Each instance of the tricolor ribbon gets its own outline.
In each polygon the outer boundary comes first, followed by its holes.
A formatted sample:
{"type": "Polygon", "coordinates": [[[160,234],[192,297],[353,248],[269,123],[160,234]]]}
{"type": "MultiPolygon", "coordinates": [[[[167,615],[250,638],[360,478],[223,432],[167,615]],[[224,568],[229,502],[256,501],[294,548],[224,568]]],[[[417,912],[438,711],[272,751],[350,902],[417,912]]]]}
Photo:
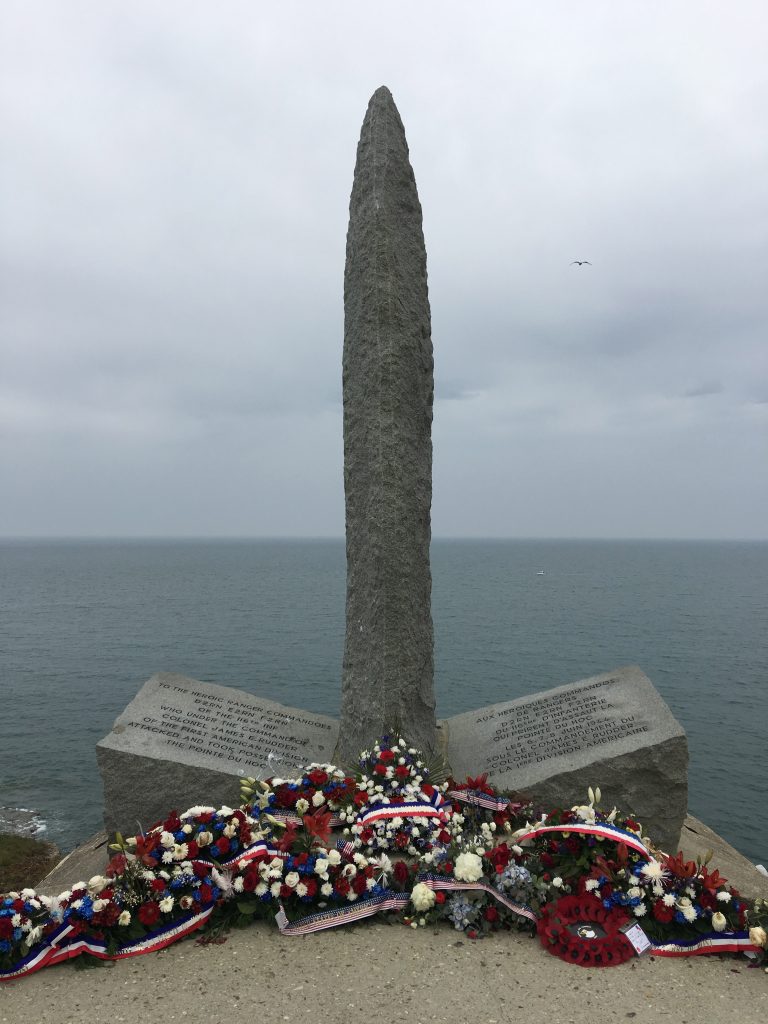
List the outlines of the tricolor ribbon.
{"type": "Polygon", "coordinates": [[[681,957],[695,955],[726,953],[760,953],[760,947],[755,946],[750,940],[748,932],[720,933],[714,932],[703,935],[700,939],[682,940],[675,942],[658,943],[652,942],[650,954],[654,956],[667,957],[681,957]]]}
{"type": "Polygon", "coordinates": [[[535,826],[528,831],[516,837],[515,841],[519,844],[546,834],[562,833],[573,833],[607,839],[618,843],[622,843],[647,860],[651,859],[651,855],[647,848],[636,834],[613,825],[605,824],[578,822],[568,824],[535,826]]]}

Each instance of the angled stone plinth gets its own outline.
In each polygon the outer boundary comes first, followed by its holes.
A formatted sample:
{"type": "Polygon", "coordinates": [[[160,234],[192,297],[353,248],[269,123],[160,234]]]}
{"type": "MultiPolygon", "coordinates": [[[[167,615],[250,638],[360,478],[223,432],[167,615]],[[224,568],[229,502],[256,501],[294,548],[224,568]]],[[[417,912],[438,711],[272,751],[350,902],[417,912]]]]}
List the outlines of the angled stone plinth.
{"type": "Polygon", "coordinates": [[[687,780],[688,750],[685,732],[646,675],[638,667],[629,667],[451,718],[442,724],[447,732],[447,756],[456,779],[487,772],[489,782],[499,789],[519,790],[552,807],[586,803],[588,786],[601,787],[603,808],[616,804],[621,810],[634,813],[652,839],[669,851],[676,851],[687,810],[687,780]]]}
{"type": "Polygon", "coordinates": [[[330,761],[337,740],[338,724],[334,719],[289,707],[237,690],[162,672],[150,678],[116,721],[110,733],[97,744],[97,757],[104,789],[104,819],[106,831],[132,835],[155,824],[173,810],[182,811],[193,805],[235,806],[239,800],[239,779],[244,776],[290,775],[310,761],[330,761]]]}

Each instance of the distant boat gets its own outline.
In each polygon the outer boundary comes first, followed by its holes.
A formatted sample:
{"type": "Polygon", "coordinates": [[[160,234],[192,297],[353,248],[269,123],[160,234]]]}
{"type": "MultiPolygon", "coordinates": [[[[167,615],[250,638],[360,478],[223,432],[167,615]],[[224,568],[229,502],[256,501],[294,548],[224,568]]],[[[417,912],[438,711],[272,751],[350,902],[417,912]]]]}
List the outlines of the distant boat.
{"type": "Polygon", "coordinates": [[[539,575],[543,575],[546,573],[542,570],[540,570],[535,574],[539,575]]]}

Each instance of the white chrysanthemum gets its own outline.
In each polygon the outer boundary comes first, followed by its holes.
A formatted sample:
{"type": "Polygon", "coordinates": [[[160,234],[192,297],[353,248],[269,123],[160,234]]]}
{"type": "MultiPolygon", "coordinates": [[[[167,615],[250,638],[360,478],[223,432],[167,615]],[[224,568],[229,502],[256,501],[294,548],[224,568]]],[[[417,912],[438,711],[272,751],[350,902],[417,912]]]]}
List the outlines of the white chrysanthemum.
{"type": "Polygon", "coordinates": [[[257,896],[260,897],[264,895],[268,892],[268,885],[264,882],[259,882],[254,891],[257,896]]]}
{"type": "Polygon", "coordinates": [[[669,877],[669,872],[665,869],[661,863],[654,859],[650,859],[641,869],[641,874],[648,880],[656,882],[660,882],[669,877]]]}
{"type": "Polygon", "coordinates": [[[668,893],[663,896],[663,903],[668,907],[672,907],[676,905],[676,899],[674,895],[670,893],[668,893]]]}
{"type": "Polygon", "coordinates": [[[198,817],[202,814],[215,813],[215,807],[197,805],[184,812],[180,817],[183,819],[198,817]]]}
{"type": "Polygon", "coordinates": [[[162,863],[169,864],[173,863],[174,858],[174,854],[172,850],[166,850],[162,855],[162,863]]]}
{"type": "Polygon", "coordinates": [[[435,895],[431,888],[423,883],[418,883],[411,892],[411,900],[417,912],[423,913],[431,908],[435,902],[435,895]]]}
{"type": "MultiPolygon", "coordinates": [[[[14,928],[17,928],[21,926],[21,914],[17,913],[11,916],[11,923],[14,928]]],[[[78,901],[78,905],[82,903],[82,901],[78,901]]]]}
{"type": "Polygon", "coordinates": [[[333,886],[328,881],[321,886],[320,891],[323,896],[328,897],[333,893],[333,886]]]}
{"type": "Polygon", "coordinates": [[[654,883],[652,887],[653,894],[657,897],[662,897],[664,893],[664,890],[662,885],[658,883],[654,883]]]}
{"type": "Polygon", "coordinates": [[[223,818],[229,818],[234,814],[234,810],[227,805],[223,805],[220,809],[218,813],[223,818]]]}
{"type": "Polygon", "coordinates": [[[454,876],[461,881],[473,882],[478,880],[482,877],[483,871],[481,858],[473,853],[465,852],[458,855],[454,867],[454,876]]]}
{"type": "Polygon", "coordinates": [[[305,883],[299,882],[295,889],[297,896],[302,897],[307,894],[307,887],[305,883]]]}
{"type": "Polygon", "coordinates": [[[684,917],[687,922],[692,923],[697,917],[697,913],[696,908],[689,904],[679,907],[684,917]]]}
{"type": "Polygon", "coordinates": [[[586,891],[593,891],[599,887],[599,881],[596,879],[588,879],[585,883],[585,887],[586,891]]]}
{"type": "Polygon", "coordinates": [[[243,891],[244,887],[244,881],[242,876],[239,876],[234,879],[233,883],[233,887],[234,891],[239,893],[243,891]]]}
{"type": "Polygon", "coordinates": [[[274,898],[278,898],[280,894],[281,882],[276,881],[271,884],[270,889],[271,894],[274,898]]]}
{"type": "Polygon", "coordinates": [[[727,903],[731,901],[731,896],[730,892],[725,891],[721,891],[717,893],[717,900],[721,902],[727,903]]]}
{"type": "Polygon", "coordinates": [[[159,907],[162,912],[166,913],[170,912],[173,908],[174,904],[174,897],[169,895],[161,900],[159,903],[159,907]]]}
{"type": "Polygon", "coordinates": [[[557,876],[552,879],[552,885],[556,888],[561,888],[563,885],[563,879],[559,876],[557,876]]]}
{"type": "Polygon", "coordinates": [[[131,921],[131,913],[127,910],[123,910],[118,918],[118,924],[121,926],[127,926],[131,921]]]}
{"type": "Polygon", "coordinates": [[[635,916],[640,917],[645,916],[647,912],[647,907],[645,903],[641,903],[634,907],[634,912],[635,916]]]}
{"type": "Polygon", "coordinates": [[[299,815],[305,815],[308,811],[310,806],[308,801],[304,798],[300,798],[296,803],[295,807],[296,811],[299,815]]]}

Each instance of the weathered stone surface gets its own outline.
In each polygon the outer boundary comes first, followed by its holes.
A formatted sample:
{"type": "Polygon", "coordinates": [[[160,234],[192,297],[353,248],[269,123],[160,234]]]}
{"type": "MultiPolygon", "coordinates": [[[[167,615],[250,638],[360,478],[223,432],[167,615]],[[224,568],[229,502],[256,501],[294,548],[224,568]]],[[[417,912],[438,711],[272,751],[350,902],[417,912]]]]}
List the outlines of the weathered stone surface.
{"type": "Polygon", "coordinates": [[[618,805],[623,811],[635,813],[653,840],[666,849],[676,851],[687,810],[687,777],[688,751],[685,733],[648,678],[636,667],[628,667],[530,696],[447,719],[447,757],[456,778],[487,772],[489,780],[497,788],[522,790],[545,803],[562,806],[585,803],[587,786],[601,787],[603,806],[618,805]]]}
{"type": "Polygon", "coordinates": [[[239,776],[286,774],[312,761],[330,761],[336,744],[338,725],[334,719],[291,708],[240,691],[162,672],[152,677],[118,718],[110,734],[97,744],[97,756],[104,789],[104,818],[106,830],[134,834],[140,825],[147,829],[174,809],[182,811],[193,805],[234,805],[239,799],[239,776]]]}
{"type": "Polygon", "coordinates": [[[431,614],[431,576],[429,563],[432,447],[433,359],[422,214],[402,123],[390,92],[383,86],[372,96],[361,132],[351,199],[344,288],[345,318],[343,373],[347,572],[346,632],[339,758],[349,759],[393,725],[400,728],[425,751],[434,750],[433,633],[431,614]]]}

